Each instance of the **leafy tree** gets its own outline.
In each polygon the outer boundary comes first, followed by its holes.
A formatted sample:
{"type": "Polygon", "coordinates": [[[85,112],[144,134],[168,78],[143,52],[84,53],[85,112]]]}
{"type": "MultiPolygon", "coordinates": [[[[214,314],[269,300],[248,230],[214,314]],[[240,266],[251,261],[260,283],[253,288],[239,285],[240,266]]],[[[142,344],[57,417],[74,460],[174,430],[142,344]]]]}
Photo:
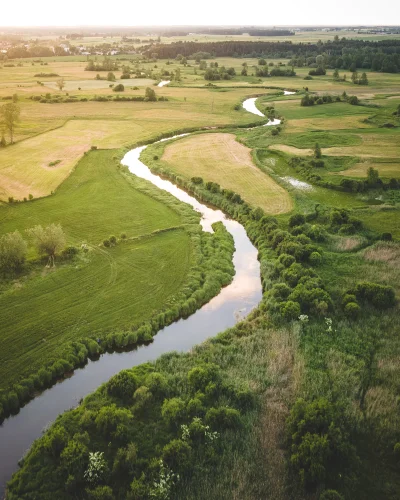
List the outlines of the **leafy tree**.
{"type": "Polygon", "coordinates": [[[52,224],[44,228],[40,225],[36,226],[28,231],[28,233],[33,239],[39,253],[47,255],[49,259],[48,264],[55,267],[55,257],[64,247],[66,243],[66,237],[61,225],[52,224]]]}
{"type": "Polygon", "coordinates": [[[156,94],[153,88],[147,87],[145,93],[145,98],[149,101],[156,101],[157,99],[156,94]]]}
{"type": "Polygon", "coordinates": [[[316,159],[320,159],[322,156],[321,148],[320,147],[318,143],[316,143],[314,149],[314,156],[316,159]]]}
{"type": "Polygon", "coordinates": [[[107,77],[107,81],[112,81],[112,82],[116,80],[116,78],[113,72],[108,72],[107,77]]]}
{"type": "Polygon", "coordinates": [[[368,80],[367,76],[365,72],[363,72],[359,81],[359,84],[362,85],[368,85],[368,80]]]}
{"type": "Polygon", "coordinates": [[[262,58],[258,60],[258,65],[266,65],[267,63],[265,59],[262,58]]]}
{"type": "Polygon", "coordinates": [[[14,103],[7,103],[0,108],[0,114],[1,122],[5,129],[9,131],[10,137],[10,143],[13,144],[13,138],[16,125],[20,120],[20,108],[18,104],[14,103]]]}
{"type": "Polygon", "coordinates": [[[373,168],[374,167],[369,167],[367,173],[367,181],[369,185],[373,187],[376,186],[379,178],[379,172],[378,170],[373,168]]]}
{"type": "Polygon", "coordinates": [[[56,81],[56,84],[60,91],[62,91],[65,86],[65,82],[64,78],[61,78],[56,81]]]}
{"type": "Polygon", "coordinates": [[[2,133],[0,141],[0,148],[2,148],[6,147],[7,144],[4,136],[4,133],[2,133]]]}
{"type": "Polygon", "coordinates": [[[27,251],[27,245],[18,231],[13,232],[15,233],[10,233],[3,235],[0,239],[0,267],[3,271],[8,272],[17,270],[21,267],[25,260],[27,251]]]}
{"type": "Polygon", "coordinates": [[[166,465],[170,468],[174,470],[179,469],[183,469],[187,468],[190,464],[190,459],[191,449],[190,445],[186,442],[180,439],[174,439],[164,447],[163,452],[163,459],[166,465]]]}
{"type": "Polygon", "coordinates": [[[336,81],[340,79],[339,72],[337,68],[336,68],[333,73],[333,77],[335,81],[336,79],[336,81]]]}

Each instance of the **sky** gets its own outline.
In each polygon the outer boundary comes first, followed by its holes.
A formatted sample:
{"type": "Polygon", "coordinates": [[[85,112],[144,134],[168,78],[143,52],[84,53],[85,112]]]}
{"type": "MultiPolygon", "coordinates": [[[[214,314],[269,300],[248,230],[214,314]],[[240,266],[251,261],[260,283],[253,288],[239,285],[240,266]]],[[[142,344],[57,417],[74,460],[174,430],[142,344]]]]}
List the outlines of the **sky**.
{"type": "Polygon", "coordinates": [[[339,0],[333,1],[309,0],[305,2],[298,0],[272,1],[260,0],[202,0],[198,2],[191,0],[115,0],[111,2],[103,0],[69,0],[62,2],[51,0],[18,0],[4,3],[0,15],[0,26],[96,26],[181,25],[260,25],[268,26],[283,25],[400,25],[400,8],[398,0],[381,0],[377,2],[362,0],[339,0]]]}

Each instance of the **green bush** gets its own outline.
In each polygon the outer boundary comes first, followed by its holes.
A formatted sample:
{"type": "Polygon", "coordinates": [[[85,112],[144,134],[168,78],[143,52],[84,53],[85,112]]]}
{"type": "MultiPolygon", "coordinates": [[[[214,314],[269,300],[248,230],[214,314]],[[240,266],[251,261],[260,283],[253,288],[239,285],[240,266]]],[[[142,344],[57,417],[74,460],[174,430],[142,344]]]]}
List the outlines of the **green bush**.
{"type": "Polygon", "coordinates": [[[355,302],[349,302],[345,305],[344,310],[344,311],[347,317],[352,319],[356,319],[359,315],[361,310],[359,305],[355,302]]]}
{"type": "Polygon", "coordinates": [[[120,399],[124,401],[128,401],[132,400],[133,395],[134,391],[138,388],[139,383],[137,378],[131,371],[127,370],[123,370],[116,375],[112,377],[107,385],[107,390],[110,395],[120,399]]]}
{"type": "Polygon", "coordinates": [[[162,457],[165,463],[170,469],[175,470],[180,470],[188,468],[190,464],[191,447],[188,443],[180,439],[174,439],[166,445],[163,449],[162,457]]]}
{"type": "Polygon", "coordinates": [[[318,265],[322,262],[322,257],[320,253],[318,252],[312,252],[310,256],[309,257],[309,262],[313,265],[317,266],[318,265]]]}
{"type": "Polygon", "coordinates": [[[289,219],[289,227],[293,227],[298,226],[305,224],[305,216],[302,214],[293,214],[289,219]]]}
{"type": "Polygon", "coordinates": [[[394,289],[390,286],[367,282],[363,282],[357,284],[355,291],[357,297],[371,302],[376,308],[381,309],[386,309],[392,307],[396,304],[396,300],[395,293],[394,289]]]}
{"type": "Polygon", "coordinates": [[[125,88],[123,84],[117,84],[117,85],[113,87],[113,91],[116,92],[121,92],[125,90],[125,88]]]}
{"type": "Polygon", "coordinates": [[[293,320],[298,318],[301,312],[300,304],[298,302],[294,302],[294,301],[289,300],[283,303],[282,302],[280,312],[281,310],[281,315],[287,320],[293,320]]]}
{"type": "Polygon", "coordinates": [[[221,429],[238,429],[241,425],[240,411],[231,408],[223,407],[219,408],[211,408],[207,411],[206,416],[206,421],[212,428],[221,429]]]}

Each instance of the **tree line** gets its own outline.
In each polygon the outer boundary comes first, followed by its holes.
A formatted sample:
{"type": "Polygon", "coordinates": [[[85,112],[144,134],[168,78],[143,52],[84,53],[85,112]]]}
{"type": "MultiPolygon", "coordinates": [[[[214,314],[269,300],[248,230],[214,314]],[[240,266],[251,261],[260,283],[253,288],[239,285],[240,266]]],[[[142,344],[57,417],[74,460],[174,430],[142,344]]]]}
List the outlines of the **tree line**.
{"type": "Polygon", "coordinates": [[[373,42],[369,41],[344,39],[334,41],[311,43],[300,43],[296,44],[290,41],[266,42],[236,41],[212,42],[177,42],[166,45],[162,44],[154,44],[143,47],[143,54],[148,57],[155,53],[159,59],[173,59],[179,54],[191,59],[194,53],[207,52],[216,57],[252,57],[287,58],[291,59],[291,64],[298,67],[309,66],[316,63],[316,57],[322,55],[324,59],[324,66],[328,68],[348,69],[353,71],[357,68],[364,68],[379,71],[397,73],[400,69],[400,40],[386,40],[373,42]]]}

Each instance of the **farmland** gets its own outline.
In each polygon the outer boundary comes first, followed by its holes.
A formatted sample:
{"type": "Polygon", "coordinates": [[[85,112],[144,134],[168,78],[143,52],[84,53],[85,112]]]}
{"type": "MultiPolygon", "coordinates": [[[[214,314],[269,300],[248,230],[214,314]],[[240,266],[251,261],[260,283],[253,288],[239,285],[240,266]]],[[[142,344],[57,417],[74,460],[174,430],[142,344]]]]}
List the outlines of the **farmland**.
{"type": "Polygon", "coordinates": [[[166,147],[161,158],[163,164],[177,173],[183,174],[188,178],[199,176],[210,181],[218,183],[224,188],[238,192],[246,201],[255,206],[261,207],[266,213],[277,214],[290,211],[292,206],[291,199],[285,190],[269,177],[265,175],[254,165],[249,149],[235,141],[234,135],[226,134],[202,134],[176,141],[166,147]]]}
{"type": "MultiPolygon", "coordinates": [[[[146,181],[130,174],[120,161],[131,147],[179,133],[190,135],[148,145],[139,158],[152,171],[243,226],[259,260],[260,303],[245,320],[185,354],[167,353],[159,359],[121,372],[54,423],[20,463],[22,467],[9,484],[8,500],[46,496],[116,499],[162,498],[157,485],[164,484],[170,498],[272,498],[276,499],[395,500],[400,495],[398,395],[400,391],[399,338],[400,142],[399,73],[365,70],[369,85],[351,83],[351,72],[340,69],[340,77],[327,65],[326,74],[308,76],[318,65],[294,67],[295,76],[256,76],[260,65],[291,72],[288,59],[275,57],[261,63],[258,57],[210,57],[198,62],[190,58],[164,59],[129,54],[109,57],[119,66],[112,84],[104,71],[85,71],[87,60],[81,56],[22,59],[11,71],[4,65],[0,75],[0,102],[17,104],[21,110],[14,143],[0,147],[0,235],[18,230],[29,244],[25,265],[13,276],[5,274],[0,282],[0,341],[0,417],[19,409],[14,400],[34,389],[40,369],[65,358],[65,345],[90,339],[105,352],[129,347],[123,339],[142,328],[141,340],[147,342],[171,319],[191,314],[232,279],[232,241],[221,226],[214,234],[201,232],[198,213],[146,181]],[[66,248],[76,248],[75,256],[58,255],[53,269],[31,243],[28,229],[60,223],[66,235],[66,248]],[[96,484],[86,478],[94,452],[100,455],[103,466],[96,484]],[[248,97],[257,97],[256,106],[266,117],[249,114],[241,104],[248,97]],[[61,91],[54,77],[34,77],[43,70],[66,79],[61,91]],[[205,296],[202,287],[211,278],[213,293],[205,296]],[[205,80],[205,69],[212,70],[218,79],[205,80]],[[130,78],[119,78],[128,64],[130,78]],[[157,98],[150,100],[147,88],[154,89],[157,98]],[[267,117],[280,121],[264,127],[267,117]],[[167,86],[157,87],[159,80],[171,80],[167,86]],[[315,99],[312,105],[304,105],[304,97],[315,99]],[[112,90],[121,83],[125,90],[112,90]]],[[[303,31],[292,37],[305,42],[326,41],[334,33],[303,31]]],[[[224,37],[194,34],[183,38],[203,42],[228,40],[224,37]]],[[[245,264],[255,265],[238,243],[235,249],[245,264]]],[[[239,292],[246,293],[246,274],[240,277],[239,292]]],[[[353,32],[354,37],[376,39],[380,36],[353,32]]],[[[104,41],[100,36],[85,42],[95,45],[104,41]]],[[[181,37],[160,38],[167,45],[181,37]]],[[[353,36],[346,29],[339,36],[353,36]]],[[[215,313],[212,302],[207,313],[215,313]]]]}

